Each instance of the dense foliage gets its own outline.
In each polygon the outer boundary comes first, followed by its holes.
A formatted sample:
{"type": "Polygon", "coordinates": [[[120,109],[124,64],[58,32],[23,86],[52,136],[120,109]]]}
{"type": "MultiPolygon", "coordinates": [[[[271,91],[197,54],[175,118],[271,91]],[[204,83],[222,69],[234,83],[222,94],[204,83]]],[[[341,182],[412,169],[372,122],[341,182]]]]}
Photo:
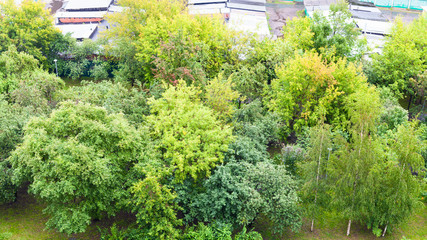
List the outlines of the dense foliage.
{"type": "Polygon", "coordinates": [[[315,12],[312,18],[295,18],[284,27],[284,37],[275,40],[238,33],[228,28],[220,16],[205,17],[189,15],[183,0],[120,0],[124,11],[108,15],[111,26],[98,41],[86,40],[80,43],[56,31],[49,16],[40,4],[28,0],[18,7],[11,0],[1,4],[0,39],[3,44],[0,48],[0,204],[9,204],[15,201],[20,188],[27,191],[44,204],[48,227],[69,234],[84,232],[92,222],[124,213],[131,215],[132,224],[123,227],[118,221],[109,229],[102,229],[101,239],[219,239],[258,240],[264,238],[256,230],[261,224],[274,240],[298,232],[303,224],[310,224],[313,232],[326,215],[348,223],[347,234],[351,233],[352,223],[357,222],[378,236],[398,227],[423,203],[419,200],[426,197],[427,134],[425,105],[427,81],[425,41],[426,14],[407,26],[398,20],[386,42],[382,53],[362,57],[366,49],[365,41],[351,19],[345,3],[332,4],[328,17],[315,12]],[[63,81],[51,72],[53,58],[57,58],[58,74],[77,81],[63,81]]]}

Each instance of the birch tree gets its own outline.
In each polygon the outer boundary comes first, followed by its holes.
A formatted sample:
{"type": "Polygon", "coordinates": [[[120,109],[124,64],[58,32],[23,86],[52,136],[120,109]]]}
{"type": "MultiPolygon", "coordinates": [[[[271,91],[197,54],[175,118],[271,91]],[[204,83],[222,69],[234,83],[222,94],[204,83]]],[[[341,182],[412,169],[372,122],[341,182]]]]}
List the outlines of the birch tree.
{"type": "Polygon", "coordinates": [[[366,179],[373,165],[377,162],[380,157],[381,148],[378,146],[378,142],[374,136],[377,121],[379,117],[380,101],[379,96],[374,87],[373,88],[361,89],[357,92],[353,94],[347,99],[346,106],[349,110],[350,125],[349,132],[351,135],[349,143],[344,137],[338,136],[335,140],[335,144],[340,146],[331,160],[331,176],[335,182],[332,198],[334,203],[342,213],[344,217],[348,219],[347,235],[350,235],[351,225],[352,221],[361,219],[360,211],[363,211],[363,202],[372,196],[366,195],[367,189],[366,179]]]}
{"type": "Polygon", "coordinates": [[[309,147],[307,151],[307,160],[302,165],[304,184],[302,187],[301,194],[303,199],[307,205],[307,215],[312,219],[310,231],[314,231],[314,223],[321,209],[326,206],[329,199],[327,193],[327,182],[326,184],[328,158],[332,144],[331,139],[330,125],[321,124],[310,129],[309,142],[309,147]]]}

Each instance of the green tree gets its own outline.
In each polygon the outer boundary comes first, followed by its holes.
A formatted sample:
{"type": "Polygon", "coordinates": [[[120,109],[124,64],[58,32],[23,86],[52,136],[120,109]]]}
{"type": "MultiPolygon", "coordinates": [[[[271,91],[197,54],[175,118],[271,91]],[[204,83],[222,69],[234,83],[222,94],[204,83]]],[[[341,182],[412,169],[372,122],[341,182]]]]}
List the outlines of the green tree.
{"type": "Polygon", "coordinates": [[[189,206],[190,210],[191,220],[195,218],[200,221],[207,222],[216,221],[222,223],[231,224],[235,227],[251,224],[261,210],[265,201],[260,194],[249,181],[246,176],[252,166],[244,162],[241,163],[231,162],[223,166],[219,166],[215,171],[212,176],[203,183],[205,191],[193,197],[189,206]]]}
{"type": "Polygon", "coordinates": [[[77,79],[83,76],[87,76],[94,77],[96,80],[101,79],[105,80],[109,75],[108,71],[110,66],[109,62],[107,60],[103,60],[93,55],[103,55],[102,41],[95,41],[88,39],[79,44],[75,41],[71,42],[66,52],[65,53],[74,58],[65,62],[61,68],[63,75],[70,77],[73,79],[77,79]]]}
{"type": "Polygon", "coordinates": [[[368,178],[372,168],[377,162],[383,161],[384,154],[381,142],[377,139],[375,134],[377,122],[379,118],[381,104],[379,95],[373,87],[366,89],[361,89],[347,98],[346,103],[346,107],[350,110],[349,115],[351,124],[349,130],[351,137],[349,142],[340,135],[334,140],[338,148],[331,158],[328,167],[331,177],[331,185],[333,192],[331,197],[335,205],[345,218],[349,219],[347,233],[349,236],[352,222],[363,219],[363,209],[366,203],[372,196],[368,194],[369,183],[368,178]]]}
{"type": "Polygon", "coordinates": [[[294,49],[309,50],[314,47],[314,38],[315,34],[312,30],[312,26],[313,24],[311,19],[306,17],[295,17],[285,25],[283,29],[283,34],[284,40],[288,42],[292,45],[294,49]]]}
{"type": "Polygon", "coordinates": [[[206,87],[206,93],[205,97],[206,101],[206,105],[212,108],[217,114],[218,118],[222,120],[226,120],[231,119],[235,110],[235,106],[233,106],[233,102],[234,102],[240,97],[239,93],[232,89],[234,85],[230,79],[224,81],[221,75],[216,78],[210,81],[206,87]]]}
{"type": "Polygon", "coordinates": [[[149,134],[153,143],[152,150],[153,155],[149,160],[139,164],[142,174],[139,180],[134,183],[131,189],[132,195],[131,205],[136,206],[132,209],[137,213],[137,220],[143,227],[147,228],[150,236],[162,239],[176,238],[180,232],[177,227],[182,225],[182,219],[178,219],[177,215],[182,206],[177,205],[176,189],[187,181],[199,182],[210,176],[211,170],[223,161],[223,155],[232,139],[232,128],[219,121],[213,110],[203,104],[201,100],[201,91],[193,86],[186,86],[185,81],[180,81],[176,86],[170,85],[159,99],[150,98],[149,102],[152,114],[146,118],[150,130],[149,134]]]}
{"type": "Polygon", "coordinates": [[[167,172],[149,165],[145,165],[140,171],[145,174],[142,180],[135,182],[130,189],[132,196],[131,201],[132,209],[136,214],[138,224],[148,230],[148,235],[156,239],[177,239],[180,234],[178,227],[182,225],[182,219],[178,219],[177,215],[177,211],[181,209],[175,200],[177,196],[173,189],[168,184],[166,180],[167,172]]]}
{"type": "Polygon", "coordinates": [[[23,117],[9,103],[5,100],[3,95],[0,95],[0,204],[10,202],[14,202],[17,188],[12,182],[12,172],[10,164],[7,159],[12,151],[21,140],[22,136],[22,126],[24,123],[23,117]]]}
{"type": "Polygon", "coordinates": [[[366,80],[364,76],[360,74],[360,69],[353,64],[348,62],[344,59],[338,59],[337,62],[326,63],[322,56],[312,52],[308,52],[302,56],[296,53],[295,58],[291,60],[285,65],[280,66],[277,70],[278,79],[273,80],[270,87],[265,89],[267,97],[267,105],[269,109],[278,114],[284,122],[289,128],[290,132],[300,133],[305,126],[315,126],[323,117],[325,122],[333,125],[342,127],[348,118],[344,103],[346,97],[353,93],[358,89],[366,86],[366,80]]]}
{"type": "Polygon", "coordinates": [[[149,115],[150,111],[147,101],[149,95],[142,87],[138,86],[130,88],[125,84],[120,82],[103,81],[98,83],[87,81],[83,81],[80,86],[74,86],[59,92],[57,97],[59,101],[65,101],[70,100],[74,102],[80,102],[89,103],[100,107],[104,107],[109,113],[123,113],[125,118],[131,123],[136,125],[145,122],[145,116],[149,115]]]}
{"type": "Polygon", "coordinates": [[[160,55],[153,57],[154,59],[153,64],[155,65],[154,74],[154,80],[163,81],[173,84],[177,84],[179,80],[183,80],[190,84],[202,87],[206,84],[206,73],[205,75],[206,54],[210,50],[204,49],[206,46],[202,44],[196,44],[192,42],[190,38],[184,35],[179,31],[176,35],[170,36],[167,41],[160,45],[160,55]]]}
{"type": "Polygon", "coordinates": [[[233,134],[236,136],[234,141],[230,144],[229,149],[224,158],[225,162],[235,161],[252,163],[253,164],[267,160],[270,156],[267,150],[270,143],[276,141],[278,137],[279,127],[279,120],[277,116],[263,109],[260,99],[252,102],[243,106],[234,113],[234,130],[233,134]]]}
{"type": "Polygon", "coordinates": [[[384,226],[383,237],[386,232],[388,226],[397,226],[413,213],[416,208],[422,206],[418,199],[420,188],[420,181],[414,173],[420,174],[424,166],[424,160],[420,153],[426,145],[420,140],[421,131],[417,126],[418,122],[414,121],[399,126],[394,137],[390,142],[392,157],[387,161],[387,165],[381,168],[382,172],[380,173],[382,178],[378,177],[370,180],[372,182],[378,181],[381,185],[380,196],[372,195],[381,198],[377,202],[369,204],[371,216],[369,219],[368,226],[377,227],[384,226]]]}
{"type": "Polygon", "coordinates": [[[169,87],[163,94],[162,99],[150,99],[149,103],[151,108],[152,115],[148,116],[147,120],[152,129],[151,134],[153,140],[158,141],[157,147],[162,153],[162,160],[167,167],[174,173],[175,181],[180,182],[189,177],[196,179],[204,178],[210,175],[210,170],[223,160],[223,152],[227,150],[227,146],[232,140],[232,129],[228,126],[220,123],[214,114],[212,110],[202,104],[198,91],[195,87],[188,87],[181,81],[178,85],[169,87]]]}
{"type": "Polygon", "coordinates": [[[54,27],[53,20],[48,11],[44,7],[42,3],[34,1],[28,0],[23,1],[21,4],[17,5],[14,0],[1,1],[0,5],[2,16],[0,20],[0,40],[1,44],[0,48],[0,52],[6,51],[10,45],[15,45],[18,51],[27,53],[33,56],[37,59],[46,67],[50,65],[47,61],[47,56],[49,56],[53,46],[51,44],[63,35],[54,27]]]}
{"type": "Polygon", "coordinates": [[[114,214],[119,209],[119,205],[127,195],[126,191],[128,171],[138,159],[143,141],[141,134],[134,128],[119,114],[108,114],[106,110],[102,108],[80,103],[63,102],[49,117],[34,118],[26,125],[23,143],[12,153],[10,159],[13,169],[15,183],[30,182],[29,191],[48,203],[45,212],[51,216],[46,225],[51,228],[55,228],[61,232],[69,233],[84,232],[92,219],[114,214]]]}
{"type": "MultiPolygon", "coordinates": [[[[328,16],[322,15],[322,12],[314,12],[312,23],[310,28],[314,34],[313,39],[313,47],[320,53],[325,52],[331,52],[338,57],[345,57],[358,60],[362,57],[364,52],[366,49],[366,40],[359,40],[358,38],[361,33],[356,27],[351,17],[352,15],[348,8],[346,1],[340,1],[335,4],[330,4],[330,12],[328,16]]],[[[308,33],[304,34],[308,36],[308,33]]]]}
{"type": "Polygon", "coordinates": [[[12,91],[18,87],[19,82],[29,75],[30,75],[32,71],[36,70],[38,66],[38,61],[32,56],[28,54],[24,53],[18,52],[14,45],[10,45],[7,51],[3,52],[0,56],[0,93],[8,93],[12,91]]]}
{"type": "Polygon", "coordinates": [[[422,15],[410,24],[406,26],[399,17],[395,22],[391,33],[387,39],[382,54],[372,55],[372,73],[370,76],[370,82],[382,86],[389,86],[394,92],[400,96],[405,93],[411,96],[410,99],[410,103],[415,93],[410,84],[410,79],[412,78],[416,79],[417,75],[421,74],[427,67],[427,53],[425,49],[427,45],[426,35],[427,21],[426,15],[422,15]]]}
{"type": "MultiPolygon", "coordinates": [[[[233,49],[234,43],[233,41],[234,37],[233,32],[226,28],[222,19],[216,16],[212,17],[193,16],[189,15],[185,9],[184,1],[178,0],[171,1],[167,0],[154,1],[142,0],[134,1],[126,0],[122,0],[118,3],[127,8],[122,13],[118,13],[110,17],[115,26],[108,31],[108,36],[113,42],[117,42],[111,49],[107,49],[113,56],[119,58],[123,78],[134,81],[137,75],[142,77],[145,82],[152,84],[154,75],[153,68],[155,68],[153,57],[157,56],[162,58],[162,43],[168,43],[171,36],[175,36],[179,33],[186,37],[185,41],[202,48],[208,53],[203,55],[204,62],[199,63],[204,67],[206,76],[211,77],[215,77],[218,73],[223,63],[236,58],[233,49]],[[129,63],[136,63],[136,66],[129,66],[129,63]],[[119,49],[123,47],[127,48],[122,51],[119,49]],[[123,55],[126,52],[127,56],[123,55]]],[[[190,51],[176,52],[174,53],[183,54],[192,53],[190,51]]],[[[174,44],[177,48],[189,47],[185,45],[181,46],[174,44]]],[[[194,65],[198,65],[197,63],[191,62],[185,66],[194,65]]],[[[182,59],[191,59],[181,54],[182,59]]],[[[170,62],[174,60],[168,59],[162,59],[170,62]]],[[[163,51],[163,55],[170,51],[163,51]]]]}
{"type": "Polygon", "coordinates": [[[244,162],[231,162],[223,166],[218,167],[214,173],[204,184],[205,191],[196,196],[192,199],[190,215],[200,221],[205,221],[209,222],[216,221],[221,223],[230,224],[236,227],[249,225],[261,214],[273,222],[273,231],[283,233],[289,226],[293,231],[297,231],[301,225],[299,203],[299,199],[296,192],[297,186],[296,182],[287,172],[284,166],[275,165],[267,161],[255,164],[251,164],[244,162]]]}
{"type": "Polygon", "coordinates": [[[311,225],[311,231],[314,231],[314,222],[318,217],[321,209],[327,208],[328,206],[329,199],[327,191],[327,169],[330,152],[332,149],[330,126],[321,124],[310,129],[308,142],[307,157],[306,161],[302,162],[301,166],[303,179],[304,183],[301,189],[301,196],[306,205],[306,209],[307,216],[311,217],[312,220],[311,225]]]}

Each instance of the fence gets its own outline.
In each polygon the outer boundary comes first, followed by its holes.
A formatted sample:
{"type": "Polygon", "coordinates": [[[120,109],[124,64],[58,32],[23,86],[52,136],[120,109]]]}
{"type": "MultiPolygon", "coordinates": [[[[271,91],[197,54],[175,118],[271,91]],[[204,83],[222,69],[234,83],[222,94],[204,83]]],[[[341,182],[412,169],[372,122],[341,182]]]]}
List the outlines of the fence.
{"type": "Polygon", "coordinates": [[[366,2],[371,2],[380,7],[386,7],[390,8],[393,7],[410,9],[417,10],[422,10],[422,6],[427,6],[427,0],[361,0],[359,1],[366,2]]]}

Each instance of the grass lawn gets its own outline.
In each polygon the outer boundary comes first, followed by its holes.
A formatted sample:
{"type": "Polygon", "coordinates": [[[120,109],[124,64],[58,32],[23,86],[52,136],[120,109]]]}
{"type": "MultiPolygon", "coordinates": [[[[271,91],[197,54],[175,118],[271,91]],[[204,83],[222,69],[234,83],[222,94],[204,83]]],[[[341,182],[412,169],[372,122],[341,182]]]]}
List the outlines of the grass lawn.
{"type": "MultiPolygon", "coordinates": [[[[100,234],[98,228],[105,229],[109,229],[113,222],[117,222],[118,226],[126,226],[132,223],[134,220],[133,216],[126,214],[119,215],[112,219],[107,219],[95,222],[89,227],[85,233],[69,235],[59,233],[52,230],[45,230],[45,223],[49,217],[42,213],[43,205],[36,201],[34,197],[26,193],[22,188],[18,193],[18,198],[16,202],[11,204],[0,205],[0,239],[2,239],[2,233],[7,233],[11,234],[13,240],[34,240],[61,239],[67,240],[100,239],[100,234]]],[[[351,235],[347,238],[346,233],[347,222],[333,216],[336,214],[332,214],[324,216],[323,221],[315,223],[315,230],[313,233],[309,231],[310,225],[310,221],[305,221],[301,230],[298,234],[290,232],[282,236],[275,235],[268,231],[269,227],[269,222],[261,218],[255,224],[255,230],[259,231],[266,240],[295,239],[322,239],[326,240],[339,239],[348,239],[352,240],[359,239],[378,239],[366,227],[356,224],[352,224],[351,235]]],[[[419,210],[397,229],[392,232],[387,234],[384,240],[399,240],[403,238],[414,240],[427,240],[427,204],[425,207],[419,210]]]]}
{"type": "Polygon", "coordinates": [[[70,240],[85,240],[100,239],[100,234],[98,228],[105,229],[109,229],[113,222],[117,221],[119,226],[125,226],[133,221],[133,217],[125,214],[122,214],[113,219],[107,219],[95,222],[89,227],[85,233],[69,235],[60,233],[53,230],[45,230],[45,223],[48,219],[48,216],[42,213],[44,205],[39,203],[33,196],[27,194],[22,188],[18,193],[18,197],[15,203],[0,205],[0,239],[2,239],[2,232],[12,236],[10,239],[15,240],[45,240],[49,239],[70,240]]]}

